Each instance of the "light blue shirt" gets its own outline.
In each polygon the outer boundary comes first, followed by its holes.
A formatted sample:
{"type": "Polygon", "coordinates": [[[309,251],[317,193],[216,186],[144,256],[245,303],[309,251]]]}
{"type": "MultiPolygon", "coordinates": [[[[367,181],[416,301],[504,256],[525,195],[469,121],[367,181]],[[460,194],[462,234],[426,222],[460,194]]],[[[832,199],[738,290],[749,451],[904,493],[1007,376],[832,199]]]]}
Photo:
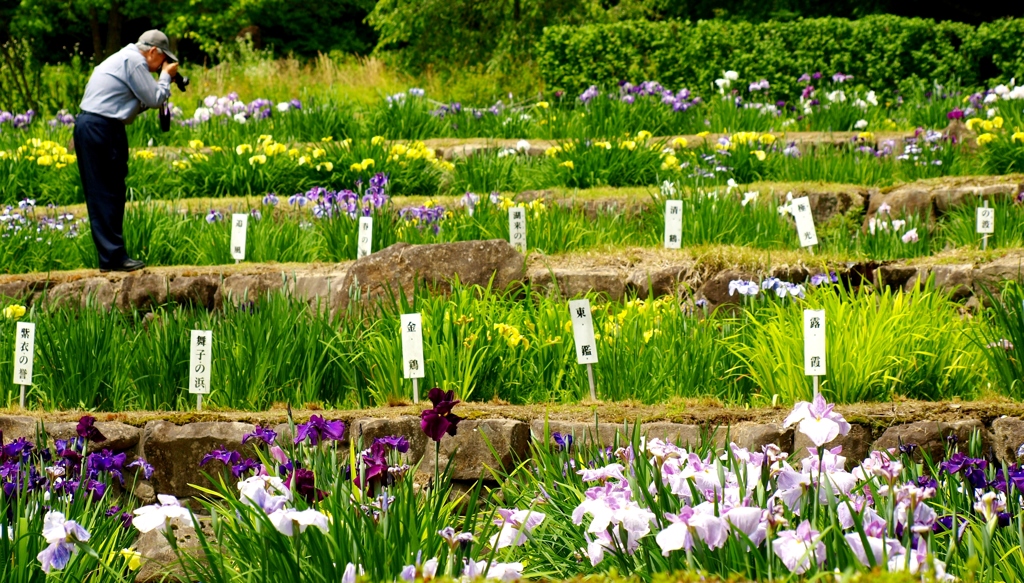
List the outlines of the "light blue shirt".
{"type": "Polygon", "coordinates": [[[155,80],[150,72],[145,58],[135,44],[129,44],[106,59],[94,69],[86,87],[80,109],[85,112],[120,120],[127,124],[131,124],[139,113],[145,109],[158,107],[169,98],[171,78],[167,73],[161,72],[159,82],[155,80]]]}

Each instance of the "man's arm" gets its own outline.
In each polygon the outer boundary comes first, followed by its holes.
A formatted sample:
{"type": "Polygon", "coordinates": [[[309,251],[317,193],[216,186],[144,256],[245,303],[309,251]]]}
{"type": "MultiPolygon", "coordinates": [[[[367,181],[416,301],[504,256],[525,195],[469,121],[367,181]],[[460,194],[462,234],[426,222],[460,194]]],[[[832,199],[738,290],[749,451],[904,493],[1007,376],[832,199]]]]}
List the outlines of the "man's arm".
{"type": "Polygon", "coordinates": [[[154,81],[148,69],[143,65],[130,68],[128,82],[129,87],[145,108],[155,108],[159,106],[169,98],[170,92],[171,75],[166,70],[162,71],[158,81],[154,81]]]}

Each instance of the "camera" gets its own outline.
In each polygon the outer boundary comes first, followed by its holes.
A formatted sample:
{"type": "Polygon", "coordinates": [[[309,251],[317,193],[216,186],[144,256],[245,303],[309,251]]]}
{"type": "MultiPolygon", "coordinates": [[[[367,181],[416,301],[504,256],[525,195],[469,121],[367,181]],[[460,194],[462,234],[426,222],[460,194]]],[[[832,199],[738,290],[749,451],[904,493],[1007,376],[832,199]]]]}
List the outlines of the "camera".
{"type": "Polygon", "coordinates": [[[175,75],[172,79],[172,81],[177,87],[181,92],[185,92],[188,85],[189,85],[190,81],[189,77],[184,77],[179,73],[175,73],[175,75]]]}
{"type": "MultiPolygon", "coordinates": [[[[168,132],[170,129],[170,124],[171,118],[169,105],[165,104],[160,107],[159,114],[159,118],[160,128],[162,132],[168,132]]],[[[181,92],[185,92],[191,80],[187,77],[183,77],[180,73],[176,73],[172,79],[173,82],[181,92]]]]}

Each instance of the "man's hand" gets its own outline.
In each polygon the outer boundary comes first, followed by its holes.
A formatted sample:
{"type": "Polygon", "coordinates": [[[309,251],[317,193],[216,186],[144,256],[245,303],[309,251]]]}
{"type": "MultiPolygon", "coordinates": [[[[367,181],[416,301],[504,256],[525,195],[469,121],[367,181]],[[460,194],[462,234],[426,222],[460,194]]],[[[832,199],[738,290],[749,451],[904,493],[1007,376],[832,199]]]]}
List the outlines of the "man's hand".
{"type": "Polygon", "coordinates": [[[172,78],[177,74],[178,68],[178,63],[174,62],[166,62],[163,64],[162,71],[163,73],[167,73],[172,78]]]}

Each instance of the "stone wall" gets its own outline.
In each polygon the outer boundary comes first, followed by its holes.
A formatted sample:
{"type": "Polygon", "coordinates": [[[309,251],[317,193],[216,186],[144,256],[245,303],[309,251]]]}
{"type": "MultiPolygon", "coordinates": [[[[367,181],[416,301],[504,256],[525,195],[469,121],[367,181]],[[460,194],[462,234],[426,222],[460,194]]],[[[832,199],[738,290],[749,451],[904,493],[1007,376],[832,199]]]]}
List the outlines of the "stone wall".
{"type": "MultiPolygon", "coordinates": [[[[217,461],[202,469],[198,466],[205,453],[222,446],[252,455],[241,443],[244,434],[253,430],[254,424],[242,421],[206,421],[178,424],[156,418],[136,427],[119,421],[100,421],[96,425],[108,439],[102,447],[128,454],[129,458],[144,457],[156,468],[151,480],[135,485],[136,495],[148,502],[158,493],[187,498],[198,494],[190,485],[209,485],[202,471],[215,473],[221,469],[217,461]]],[[[554,432],[574,435],[577,442],[595,441],[612,448],[630,439],[634,428],[628,424],[586,422],[539,418],[528,421],[496,417],[463,420],[455,437],[445,436],[441,441],[438,460],[442,468],[453,459],[453,479],[464,482],[490,478],[490,469],[511,470],[516,464],[530,457],[531,446],[554,432]]],[[[1000,416],[992,419],[972,418],[936,421],[918,420],[880,426],[873,422],[853,422],[851,432],[827,446],[841,445],[851,467],[873,450],[912,444],[939,460],[951,434],[964,445],[975,431],[980,435],[986,456],[1007,463],[1016,463],[1018,450],[1024,442],[1024,417],[1000,416]]],[[[731,442],[755,450],[772,443],[801,457],[810,444],[803,435],[781,425],[781,413],[778,421],[745,422],[717,426],[659,421],[641,424],[640,434],[692,446],[709,437],[721,448],[731,442]]],[[[356,438],[365,443],[386,435],[404,435],[410,439],[408,461],[430,475],[435,462],[435,445],[421,432],[419,417],[411,416],[353,418],[348,421],[343,448],[348,449],[348,439],[356,438]]],[[[0,415],[0,428],[4,439],[35,438],[39,417],[0,415]]],[[[74,434],[75,422],[45,423],[44,428],[52,438],[66,438],[74,434]]],[[[291,437],[288,424],[274,424],[282,440],[291,437]]]]}

